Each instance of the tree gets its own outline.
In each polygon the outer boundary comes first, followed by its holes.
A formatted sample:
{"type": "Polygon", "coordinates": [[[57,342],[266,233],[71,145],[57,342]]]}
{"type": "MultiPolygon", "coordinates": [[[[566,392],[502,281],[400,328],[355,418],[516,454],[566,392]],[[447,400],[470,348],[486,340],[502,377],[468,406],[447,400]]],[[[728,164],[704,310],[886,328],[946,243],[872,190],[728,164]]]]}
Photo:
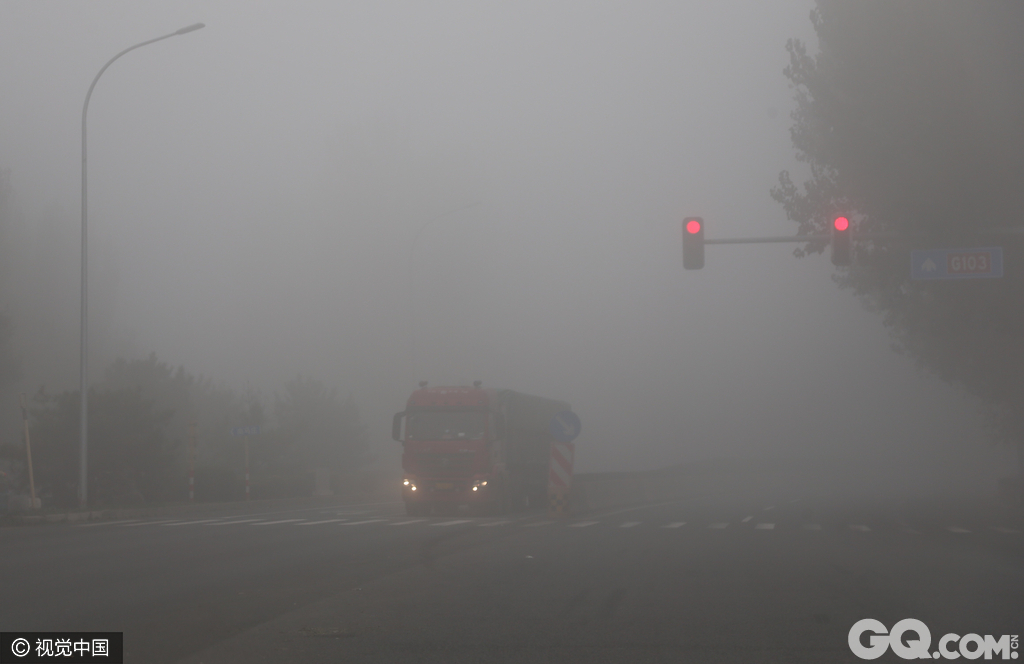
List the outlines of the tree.
{"type": "MultiPolygon", "coordinates": [[[[803,41],[789,40],[790,65],[784,71],[796,93],[791,136],[799,160],[808,163],[811,177],[799,187],[784,170],[771,194],[799,226],[798,233],[827,233],[832,216],[842,213],[856,223],[856,232],[927,233],[933,239],[924,246],[975,246],[994,243],[981,234],[987,229],[1011,227],[1021,230],[1024,201],[1024,125],[1019,114],[1024,107],[1024,38],[1024,3],[962,2],[955,0],[858,0],[819,0],[810,16],[819,40],[818,54],[812,56],[803,41]]],[[[1005,439],[1024,440],[1024,269],[1024,253],[1020,239],[1002,239],[1006,278],[965,282],[917,282],[909,280],[909,242],[857,243],[853,265],[836,279],[882,315],[897,348],[946,380],[980,397],[986,403],[996,432],[1005,439]]],[[[825,249],[819,241],[796,250],[798,257],[825,249]]]]}
{"type": "Polygon", "coordinates": [[[167,436],[181,452],[173,461],[173,471],[179,478],[180,497],[184,497],[187,488],[184,451],[190,422],[197,423],[196,476],[196,497],[201,500],[227,500],[240,498],[244,483],[244,454],[240,441],[229,436],[230,429],[241,424],[262,424],[262,419],[254,420],[254,412],[261,418],[262,407],[255,392],[247,393],[242,404],[232,390],[215,386],[210,380],[189,373],[181,366],[175,368],[159,360],[154,352],[147,357],[134,359],[118,358],[105,370],[102,387],[111,390],[136,389],[146,398],[152,400],[158,409],[172,413],[167,424],[167,436]]]}
{"type": "Polygon", "coordinates": [[[316,468],[328,468],[340,475],[351,475],[364,461],[363,457],[368,448],[368,439],[356,405],[351,396],[342,401],[336,389],[328,389],[319,381],[300,375],[285,385],[284,395],[275,395],[274,411],[278,426],[275,437],[276,444],[268,451],[267,464],[281,472],[296,478],[301,477],[304,491],[312,483],[311,471],[316,468]]]}
{"type": "MultiPolygon", "coordinates": [[[[88,472],[90,499],[94,504],[120,504],[144,501],[167,500],[175,495],[174,461],[178,455],[178,446],[167,438],[165,431],[173,412],[155,408],[153,401],[145,398],[139,388],[94,389],[89,394],[89,457],[88,472]]],[[[78,456],[79,397],[77,391],[67,391],[52,396],[42,389],[33,398],[31,434],[37,481],[41,493],[58,506],[76,505],[79,474],[78,456]]]]}

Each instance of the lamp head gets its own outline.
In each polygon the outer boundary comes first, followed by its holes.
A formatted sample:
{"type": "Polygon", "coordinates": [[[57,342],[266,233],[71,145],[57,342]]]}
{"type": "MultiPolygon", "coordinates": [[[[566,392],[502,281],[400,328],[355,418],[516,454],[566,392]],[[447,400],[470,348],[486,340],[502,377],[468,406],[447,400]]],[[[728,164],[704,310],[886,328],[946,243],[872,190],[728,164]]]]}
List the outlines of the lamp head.
{"type": "Polygon", "coordinates": [[[200,23],[196,23],[182,28],[173,33],[176,35],[180,35],[184,34],[204,28],[206,24],[200,23]]]}

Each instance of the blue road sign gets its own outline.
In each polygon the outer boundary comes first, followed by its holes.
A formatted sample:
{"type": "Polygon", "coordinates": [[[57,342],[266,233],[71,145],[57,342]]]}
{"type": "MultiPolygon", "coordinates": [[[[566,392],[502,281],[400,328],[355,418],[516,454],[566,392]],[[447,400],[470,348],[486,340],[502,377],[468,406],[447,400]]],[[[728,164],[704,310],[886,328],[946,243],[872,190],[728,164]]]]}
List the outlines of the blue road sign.
{"type": "Polygon", "coordinates": [[[1001,247],[986,247],[982,248],[966,248],[919,250],[911,250],[911,278],[915,280],[994,278],[1003,277],[1003,256],[1001,247]]]}
{"type": "Polygon", "coordinates": [[[231,436],[242,436],[259,435],[260,431],[260,425],[250,425],[252,426],[235,427],[231,429],[231,436]]]}
{"type": "Polygon", "coordinates": [[[578,416],[570,411],[562,411],[552,418],[549,425],[549,431],[552,437],[557,441],[565,443],[572,442],[579,434],[581,430],[581,422],[578,416]]]}

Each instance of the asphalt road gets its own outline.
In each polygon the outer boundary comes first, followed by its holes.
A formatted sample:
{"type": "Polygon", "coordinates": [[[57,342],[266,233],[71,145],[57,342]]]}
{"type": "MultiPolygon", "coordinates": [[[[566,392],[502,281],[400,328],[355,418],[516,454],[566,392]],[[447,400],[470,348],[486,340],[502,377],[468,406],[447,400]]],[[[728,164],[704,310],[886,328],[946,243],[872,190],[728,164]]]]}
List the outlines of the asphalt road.
{"type": "MultiPolygon", "coordinates": [[[[308,662],[857,662],[846,641],[853,623],[871,617],[889,626],[908,616],[925,622],[936,641],[942,633],[1020,634],[1024,625],[1024,543],[1019,514],[940,500],[837,499],[805,494],[794,488],[731,488],[671,502],[604,510],[554,522],[537,512],[505,519],[462,516],[406,518],[399,503],[309,509],[242,515],[225,512],[193,517],[3,528],[0,532],[3,577],[0,630],[124,631],[126,662],[194,664],[308,662]]],[[[890,651],[877,661],[903,661],[890,651]]]]}

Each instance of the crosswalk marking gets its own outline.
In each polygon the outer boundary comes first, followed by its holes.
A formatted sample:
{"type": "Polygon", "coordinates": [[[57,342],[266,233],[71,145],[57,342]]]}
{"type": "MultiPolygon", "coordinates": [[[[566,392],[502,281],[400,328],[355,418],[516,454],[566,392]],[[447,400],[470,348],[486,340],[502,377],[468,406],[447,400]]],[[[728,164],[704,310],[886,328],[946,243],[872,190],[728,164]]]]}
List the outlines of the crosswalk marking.
{"type": "MultiPolygon", "coordinates": [[[[496,527],[508,525],[536,528],[552,527],[556,531],[563,528],[588,528],[598,525],[601,529],[614,528],[631,529],[646,524],[639,532],[649,528],[678,529],[688,524],[684,521],[665,522],[650,520],[646,521],[636,520],[620,522],[606,514],[585,521],[587,515],[578,515],[575,520],[562,520],[544,519],[539,515],[526,515],[512,519],[481,519],[469,517],[444,520],[423,518],[397,520],[394,515],[372,518],[370,513],[357,518],[351,515],[334,517],[333,512],[310,514],[305,518],[278,518],[267,521],[268,516],[243,518],[243,515],[187,520],[168,518],[154,520],[138,519],[80,524],[89,526],[114,525],[121,527],[162,526],[172,527],[193,525],[222,526],[241,524],[264,526],[283,524],[306,526],[333,524],[348,526],[375,524],[398,526],[418,524],[445,527],[467,524],[482,527],[496,527]]],[[[982,535],[986,532],[1020,536],[1022,528],[967,523],[962,525],[929,524],[917,530],[906,523],[896,523],[894,528],[899,532],[920,536],[924,533],[948,532],[960,535],[982,535]]],[[[740,522],[755,530],[789,532],[800,530],[822,532],[822,523],[798,522],[792,524],[756,521],[753,516],[744,516],[740,522]]],[[[871,533],[876,528],[865,523],[840,523],[829,525],[832,532],[845,528],[852,532],[871,533]]],[[[693,527],[720,530],[729,528],[732,522],[705,522],[697,521],[693,527]]],[[[766,511],[775,506],[762,508],[766,511]]],[[[740,527],[738,534],[744,531],[740,527]]]]}
{"type": "Polygon", "coordinates": [[[209,526],[217,526],[237,524],[244,523],[249,523],[262,520],[258,518],[251,518],[253,519],[248,519],[229,521],[222,521],[214,523],[213,522],[204,524],[204,525],[209,526]]]}
{"type": "Polygon", "coordinates": [[[769,511],[774,509],[776,507],[773,505],[771,506],[766,506],[763,511],[769,511]]]}
{"type": "Polygon", "coordinates": [[[131,520],[107,521],[101,521],[93,523],[82,524],[78,524],[78,527],[93,527],[107,525],[129,524],[141,520],[135,519],[131,520]]]}
{"type": "Polygon", "coordinates": [[[170,526],[191,525],[196,524],[211,523],[216,521],[220,521],[224,518],[219,518],[215,519],[210,519],[194,521],[186,521],[172,522],[161,524],[165,526],[170,526]]]}

